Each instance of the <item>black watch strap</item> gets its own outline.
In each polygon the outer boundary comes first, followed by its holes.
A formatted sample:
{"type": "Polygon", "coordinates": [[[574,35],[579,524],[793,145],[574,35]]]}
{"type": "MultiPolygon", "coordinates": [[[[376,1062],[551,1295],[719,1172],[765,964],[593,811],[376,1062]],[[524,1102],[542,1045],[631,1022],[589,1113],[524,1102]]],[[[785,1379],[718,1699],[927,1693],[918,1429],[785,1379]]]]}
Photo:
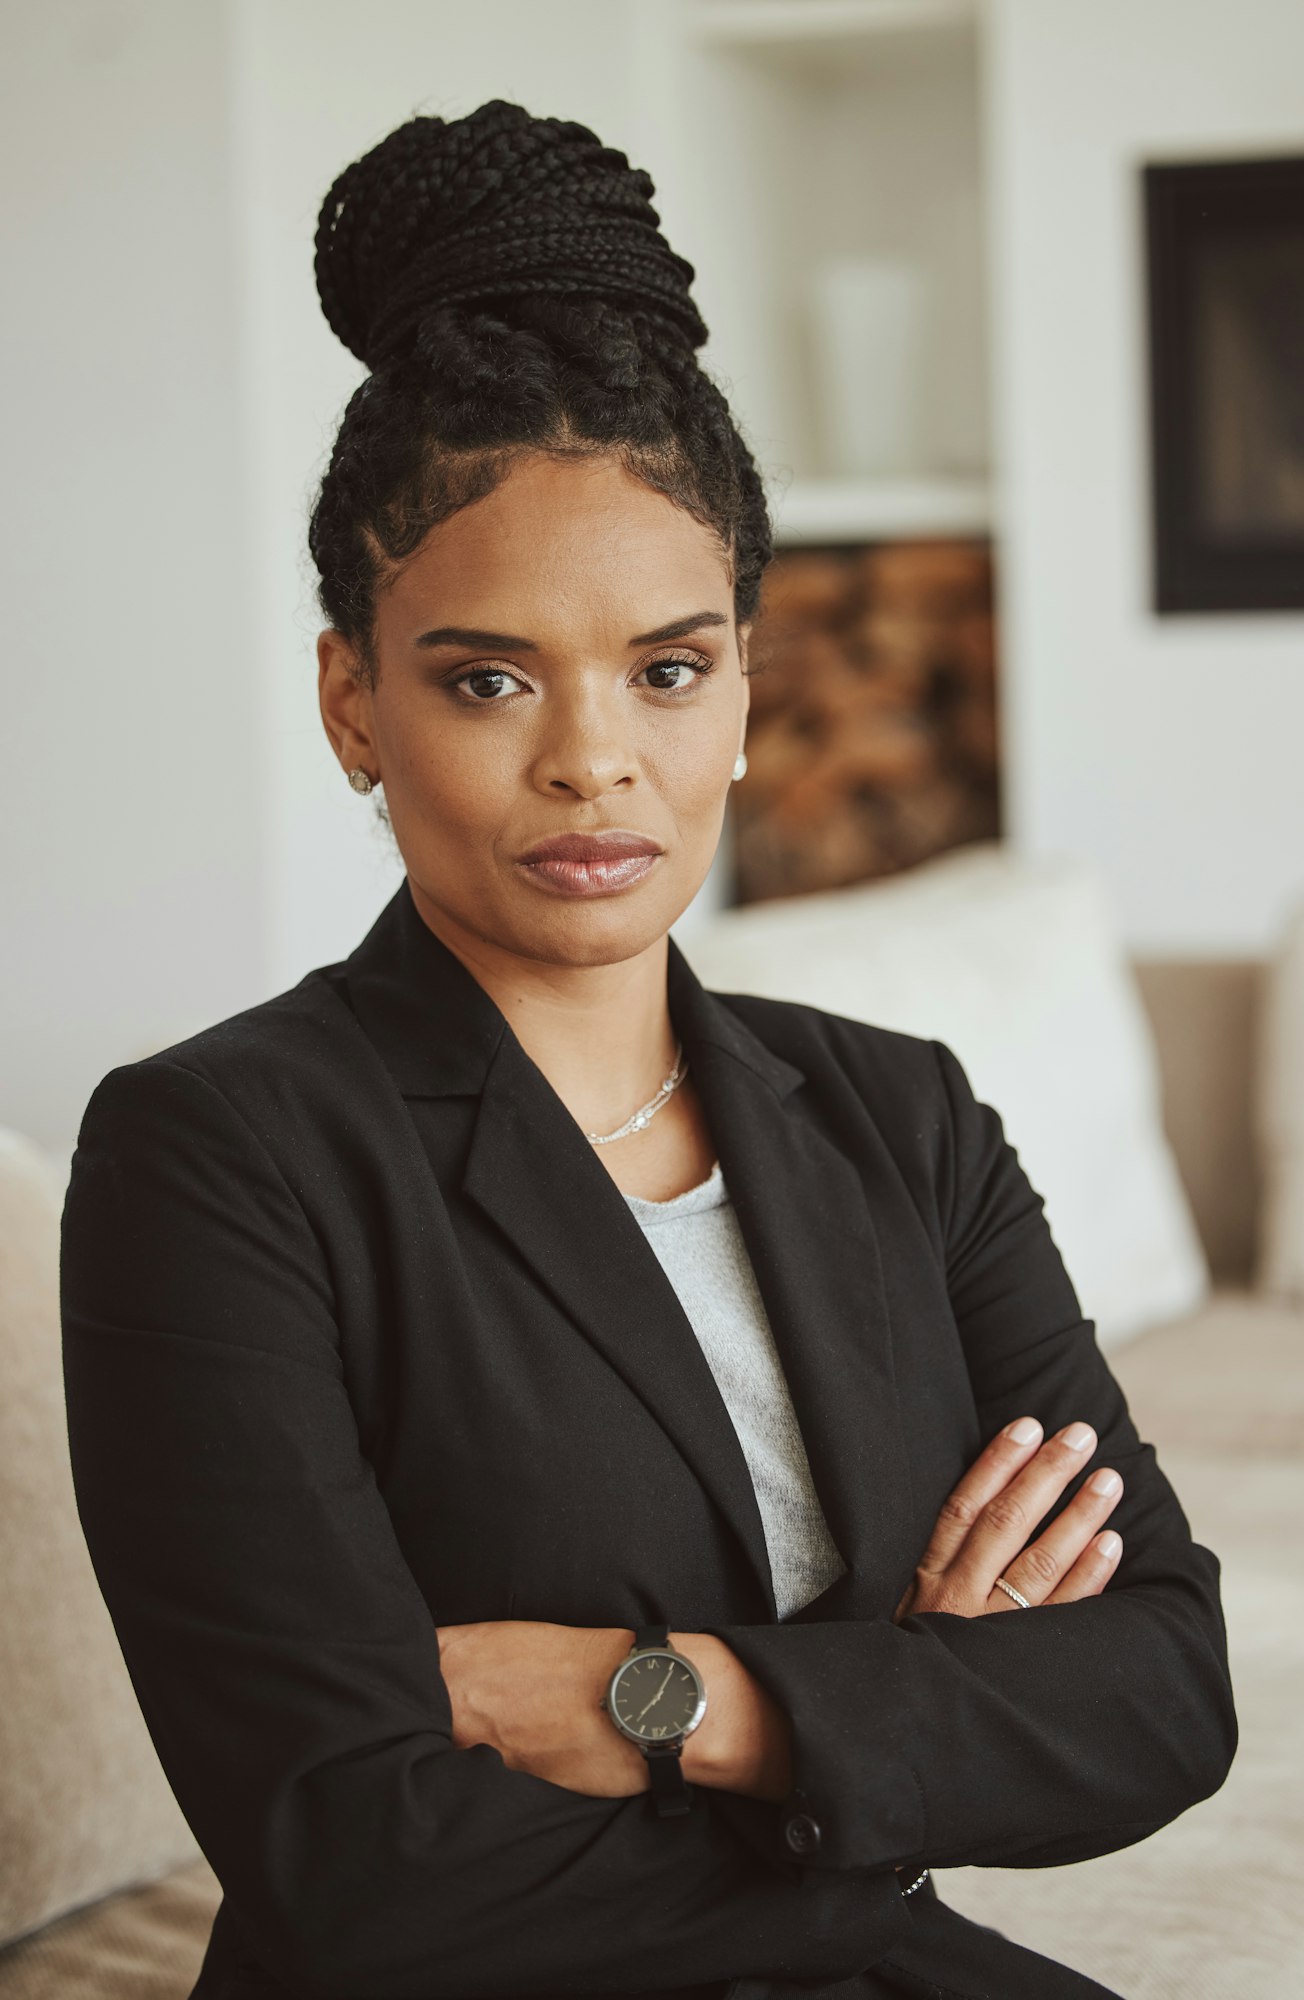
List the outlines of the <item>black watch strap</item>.
{"type": "MultiPolygon", "coordinates": [[[[688,1813],[693,1807],[693,1791],[684,1775],[681,1762],[682,1744],[660,1746],[645,1746],[643,1753],[648,1764],[653,1808],[658,1818],[688,1813]]],[[[635,1630],[634,1649],[668,1645],[668,1623],[643,1624],[635,1630]]]]}
{"type": "Polygon", "coordinates": [[[649,1747],[644,1753],[649,1769],[652,1802],[657,1816],[664,1817],[690,1812],[693,1806],[692,1788],[684,1777],[681,1761],[681,1745],[670,1747],[649,1747]]]}

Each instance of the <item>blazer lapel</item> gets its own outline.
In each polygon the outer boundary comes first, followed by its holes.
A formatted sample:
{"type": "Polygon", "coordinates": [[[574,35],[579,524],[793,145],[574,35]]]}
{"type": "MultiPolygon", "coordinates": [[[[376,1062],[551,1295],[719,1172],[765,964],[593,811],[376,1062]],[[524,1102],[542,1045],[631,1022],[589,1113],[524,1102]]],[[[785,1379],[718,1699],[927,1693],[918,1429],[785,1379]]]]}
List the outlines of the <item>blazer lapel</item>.
{"type": "Polygon", "coordinates": [[[668,989],[673,1019],[693,1053],[695,1079],[782,1361],[822,1509],[849,1573],[797,1616],[870,1615],[899,1596],[902,1552],[910,1547],[910,1468],[898,1416],[891,1325],[881,1254],[862,1169],[816,1123],[807,1077],[799,1067],[770,1049],[721,996],[704,989],[671,939],[668,989]]]}
{"type": "Polygon", "coordinates": [[[603,1354],[655,1416],[734,1531],[744,1560],[772,1620],[775,1604],[764,1531],[746,1461],[718,1387],[677,1295],[619,1190],[573,1116],[515,1036],[498,1005],[419,914],[406,879],[344,967],[350,1002],[404,1097],[473,1096],[479,1100],[461,1190],[490,1218],[504,1238],[504,1254],[520,1256],[561,1310],[603,1354]]]}
{"type": "MultiPolygon", "coordinates": [[[[732,1527],[772,1618],[776,1610],[764,1531],[744,1454],[708,1364],[670,1282],[619,1190],[572,1115],[515,1036],[497,1004],[421,918],[405,881],[345,967],[350,999],[404,1096],[478,1095],[479,1104],[462,1186],[586,1338],[592,1341],[656,1417],[732,1527]]],[[[668,1004],[702,1100],[792,1393],[816,1485],[836,1543],[858,1584],[889,1584],[905,1539],[907,1469],[896,1423],[889,1324],[877,1243],[857,1166],[800,1113],[804,1071],[775,1052],[719,998],[702,987],[673,938],[668,941],[668,1004]]]]}
{"type": "Polygon", "coordinates": [[[649,1408],[735,1531],[772,1617],[776,1610],[763,1526],[744,1455],[708,1363],[669,1279],[592,1145],[532,1059],[508,1029],[487,1072],[462,1188],[496,1224],[511,1249],[530,1263],[539,1282],[649,1408]]]}

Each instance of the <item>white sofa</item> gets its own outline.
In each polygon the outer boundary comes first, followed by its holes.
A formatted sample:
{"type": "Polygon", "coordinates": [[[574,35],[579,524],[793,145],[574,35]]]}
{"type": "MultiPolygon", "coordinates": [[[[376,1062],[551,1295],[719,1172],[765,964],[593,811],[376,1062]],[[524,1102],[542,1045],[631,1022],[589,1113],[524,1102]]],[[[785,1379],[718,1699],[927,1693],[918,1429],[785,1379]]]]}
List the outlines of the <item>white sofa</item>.
{"type": "MultiPolygon", "coordinates": [[[[1223,2000],[1264,1993],[1304,1993],[1304,1924],[1297,1891],[1304,1864],[1304,1571],[1297,1540],[1304,1517],[1304,1310],[1256,1291],[1260,1187],[1254,1103],[1264,967],[1248,963],[1137,964],[1131,968],[1162,1077],[1163,1121],[1208,1266],[1209,1288],[1201,1304],[1118,1343],[1109,1354],[1143,1434],[1154,1442],[1199,1537],[1221,1557],[1241,1729],[1241,1750],[1223,1790],[1138,1847],[1070,1868],[1037,1871],[951,1870],[937,1876],[941,1895],[966,1912],[1090,1973],[1131,2000],[1223,2000]]],[[[184,2000],[196,1975],[219,1890],[173,1803],[144,1730],[78,1533],[67,1469],[57,1331],[57,1239],[61,1172],[13,1134],[0,1147],[0,1603],[0,1769],[0,2000],[184,2000]]],[[[704,932],[689,958],[723,963],[704,932]]]]}

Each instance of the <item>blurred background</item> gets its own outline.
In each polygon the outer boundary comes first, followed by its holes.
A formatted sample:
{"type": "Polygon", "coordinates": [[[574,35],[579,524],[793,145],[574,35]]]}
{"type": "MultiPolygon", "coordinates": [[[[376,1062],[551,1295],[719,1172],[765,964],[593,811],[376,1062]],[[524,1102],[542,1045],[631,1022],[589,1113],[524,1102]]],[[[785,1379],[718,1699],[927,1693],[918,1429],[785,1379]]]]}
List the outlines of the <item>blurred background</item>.
{"type": "Polygon", "coordinates": [[[781,544],[802,560],[775,568],[770,596],[786,667],[758,680],[748,771],[708,904],[864,880],[989,834],[1025,854],[1081,854],[1105,871],[1128,946],[1147,954],[1261,955],[1304,884],[1304,611],[1159,614],[1153,606],[1145,165],[1304,152],[1304,9],[1284,0],[483,0],[465,9],[426,0],[53,0],[3,11],[4,429],[10,507],[3,547],[9,738],[3,794],[4,1110],[24,1130],[63,1144],[104,1069],[263,997],[353,947],[398,879],[398,863],[339,774],[317,715],[306,513],[345,400],[363,371],[325,326],[312,281],[312,238],[320,199],[339,169],[417,109],[456,117],[493,94],[587,123],[652,174],[667,239],[696,266],[708,366],[724,383],[771,485],[781,544]]]}
{"type": "Polygon", "coordinates": [[[0,1805],[0,2000],[79,2000],[107,1989],[97,1911],[136,1894],[134,1995],[184,1994],[214,1899],[143,1734],[77,1535],[64,1466],[54,1271],[62,1176],[96,1081],[349,953],[401,880],[401,865],[372,811],[344,785],[318,716],[308,512],[345,402],[363,372],[321,317],[311,268],[318,205],[341,168],[418,110],[456,118],[492,96],[586,124],[652,174],[664,235],[696,268],[707,366],[724,388],[768,481],[780,549],[766,585],[747,755],[715,869],[675,932],[707,985],[773,993],[948,1041],[1006,1121],[1137,1416],[1224,1570],[1245,1735],[1225,1792],[1139,1849],[1063,1871],[956,1871],[947,1898],[1138,1997],[1304,1990],[1304,1931],[1290,1914],[1304,1852],[1304,1573],[1295,1539],[1304,1499],[1304,17],[1302,0],[368,0],[5,0],[0,71],[4,320],[6,739],[0,807],[0,1594],[22,1646],[0,1651],[0,1768],[28,1772],[10,1800],[80,1800],[76,1822],[0,1805]]]}

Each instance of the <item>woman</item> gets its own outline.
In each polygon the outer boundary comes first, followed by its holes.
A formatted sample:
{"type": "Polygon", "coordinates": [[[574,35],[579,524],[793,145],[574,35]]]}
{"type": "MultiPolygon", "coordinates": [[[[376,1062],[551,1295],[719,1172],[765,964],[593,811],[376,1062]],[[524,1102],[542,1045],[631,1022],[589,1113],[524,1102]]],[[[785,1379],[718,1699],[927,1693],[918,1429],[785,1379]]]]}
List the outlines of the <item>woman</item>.
{"type": "Polygon", "coordinates": [[[945,1907],[930,1866],[1060,1864],[1135,1843],[1220,1785],[1236,1743],[1215,1557],[1199,1546],[1103,1361],[1018,1158],[948,1047],[799,1006],[703,990],[668,931],[707,875],[746,735],[749,638],[771,540],[754,462],[695,353],[706,333],[649,202],[651,181],[584,129],[495,100],[461,121],[415,118],[341,175],[322,208],[316,272],[329,323],[372,370],[348,406],[310,527],[321,582],[320,705],[332,748],[355,791],[380,788],[406,879],[358,948],[278,996],[101,1081],[85,1114],[64,1217],[65,1364],[74,1477],[87,1540],[159,1758],[225,1892],[195,1995],[391,2000],[551,1994],[1060,1996],[1105,1989],[945,1907]]]}

